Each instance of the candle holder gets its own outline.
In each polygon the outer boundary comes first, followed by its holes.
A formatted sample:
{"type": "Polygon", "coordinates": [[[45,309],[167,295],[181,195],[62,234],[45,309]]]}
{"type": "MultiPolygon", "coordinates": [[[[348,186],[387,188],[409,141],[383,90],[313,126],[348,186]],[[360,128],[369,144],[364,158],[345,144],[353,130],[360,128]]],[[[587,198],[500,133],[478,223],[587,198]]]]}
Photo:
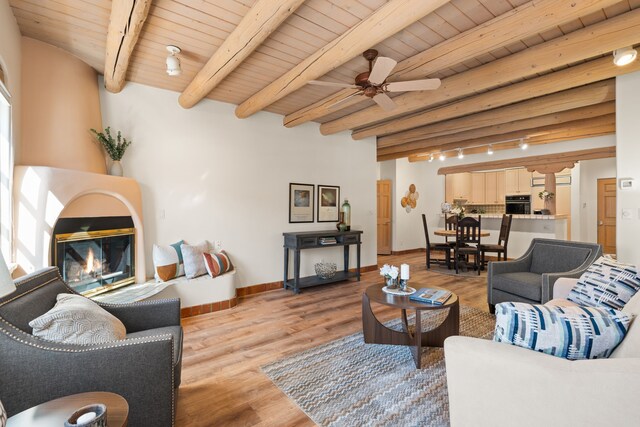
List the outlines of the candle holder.
{"type": "Polygon", "coordinates": [[[408,280],[406,279],[400,279],[399,282],[399,289],[406,292],[408,288],[408,280]]]}

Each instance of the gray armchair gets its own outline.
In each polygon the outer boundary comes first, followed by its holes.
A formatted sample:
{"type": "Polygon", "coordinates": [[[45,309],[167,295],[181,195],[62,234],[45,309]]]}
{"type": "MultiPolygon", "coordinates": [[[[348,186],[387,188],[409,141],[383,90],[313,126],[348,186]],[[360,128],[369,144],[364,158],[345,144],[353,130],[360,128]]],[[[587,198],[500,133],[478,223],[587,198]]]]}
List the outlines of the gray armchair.
{"type": "Polygon", "coordinates": [[[76,293],[64,283],[55,267],[35,272],[16,281],[16,291],[0,299],[0,396],[9,416],[55,398],[77,393],[93,391],[108,391],[122,395],[129,403],[129,426],[173,426],[177,391],[180,382],[182,351],[182,329],[180,325],[180,300],[161,300],[128,304],[99,304],[123,322],[127,330],[127,336],[124,340],[98,345],[76,345],[55,343],[34,337],[28,322],[54,307],[58,293],[76,293]]]}
{"type": "Polygon", "coordinates": [[[530,247],[524,255],[516,260],[503,262],[490,262],[488,269],[488,301],[490,313],[495,313],[495,304],[507,301],[533,303],[545,303],[550,300],[553,293],[553,286],[556,280],[561,277],[579,277],[596,259],[602,255],[602,248],[599,244],[537,238],[532,240],[530,247]]]}

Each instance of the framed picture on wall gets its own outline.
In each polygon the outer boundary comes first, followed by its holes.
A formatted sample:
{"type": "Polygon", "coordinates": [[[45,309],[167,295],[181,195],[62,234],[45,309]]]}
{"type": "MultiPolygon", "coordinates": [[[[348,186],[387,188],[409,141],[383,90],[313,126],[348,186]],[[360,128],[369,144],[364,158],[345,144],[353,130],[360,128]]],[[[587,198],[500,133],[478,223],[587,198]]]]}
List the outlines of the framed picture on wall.
{"type": "Polygon", "coordinates": [[[340,187],[334,186],[318,185],[318,199],[317,206],[318,215],[317,213],[318,222],[337,222],[339,219],[339,211],[340,187]]]}
{"type": "Polygon", "coordinates": [[[289,186],[289,223],[301,223],[314,222],[314,185],[310,184],[290,183],[289,186]]]}

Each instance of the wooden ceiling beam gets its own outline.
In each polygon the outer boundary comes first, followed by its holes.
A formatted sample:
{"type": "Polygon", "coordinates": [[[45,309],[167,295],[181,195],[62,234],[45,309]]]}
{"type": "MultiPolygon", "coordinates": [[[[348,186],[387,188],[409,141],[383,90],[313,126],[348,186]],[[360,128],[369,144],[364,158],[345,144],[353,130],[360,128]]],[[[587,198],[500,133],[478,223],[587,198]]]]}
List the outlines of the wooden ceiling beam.
{"type": "Polygon", "coordinates": [[[525,167],[549,163],[562,163],[566,161],[575,161],[616,157],[616,146],[609,147],[604,147],[570,152],[524,157],[487,162],[470,164],[440,168],[437,174],[442,175],[457,173],[519,167],[525,167]]]}
{"type": "MultiPolygon", "coordinates": [[[[615,49],[640,42],[640,8],[535,46],[445,79],[438,90],[427,92],[408,92],[394,98],[396,108],[387,112],[376,105],[329,122],[322,124],[320,128],[322,134],[326,135],[361,127],[390,118],[447,102],[451,102],[461,98],[481,91],[495,88],[517,80],[603,54],[609,53],[615,49]]],[[[362,137],[381,134],[382,125],[370,127],[367,131],[354,134],[362,137]]],[[[555,91],[579,85],[575,84],[555,91]]],[[[612,67],[611,58],[607,58],[612,67]]]]}
{"type": "Polygon", "coordinates": [[[360,54],[365,50],[393,35],[432,12],[449,0],[424,0],[417,2],[413,0],[391,0],[382,6],[366,19],[360,22],[301,62],[289,71],[239,105],[236,109],[236,116],[240,118],[246,118],[268,106],[305,85],[310,81],[318,78],[360,54]]]}
{"type": "Polygon", "coordinates": [[[191,108],[205,97],[246,58],[305,1],[303,0],[283,0],[279,1],[267,0],[260,0],[252,6],[234,30],[219,47],[200,71],[196,75],[179,97],[179,104],[184,108],[191,108]]]}
{"type": "MultiPolygon", "coordinates": [[[[470,58],[478,56],[553,28],[561,24],[590,14],[619,1],[615,0],[600,1],[596,0],[582,0],[574,2],[559,2],[555,0],[533,0],[455,36],[398,63],[388,81],[420,79],[460,63],[470,58]]],[[[286,115],[283,120],[284,127],[293,127],[329,114],[336,111],[338,107],[332,108],[337,101],[345,98],[353,93],[353,89],[344,89],[315,103],[286,115]]],[[[338,106],[341,109],[361,102],[368,98],[360,97],[353,97],[338,106]]]]}
{"type": "MultiPolygon", "coordinates": [[[[467,149],[483,146],[480,151],[486,151],[486,145],[494,143],[493,148],[496,149],[498,145],[503,146],[499,141],[515,140],[519,138],[528,138],[527,142],[532,145],[542,137],[550,137],[555,134],[588,135],[594,132],[600,132],[604,129],[608,131],[615,131],[615,113],[611,113],[600,116],[575,120],[544,126],[524,127],[518,130],[502,133],[496,133],[470,138],[456,142],[440,143],[437,138],[423,141],[424,146],[407,148],[403,146],[389,147],[385,149],[378,149],[376,155],[397,158],[406,157],[413,154],[423,153],[434,154],[444,151],[449,151],[461,148],[467,153],[467,149]]],[[[517,147],[517,141],[512,144],[517,147]]]]}
{"type": "Polygon", "coordinates": [[[615,80],[611,79],[552,94],[489,110],[409,130],[378,138],[378,145],[385,146],[410,142],[421,139],[443,136],[464,131],[526,119],[599,104],[605,102],[609,102],[615,100],[615,80]]]}
{"type": "Polygon", "coordinates": [[[354,139],[360,139],[371,136],[390,134],[425,125],[455,118],[516,103],[611,78],[640,70],[640,61],[636,61],[624,67],[615,66],[609,56],[584,63],[536,78],[524,81],[467,98],[422,112],[407,116],[357,131],[353,133],[354,139]]]}
{"type": "Polygon", "coordinates": [[[110,19],[107,34],[107,39],[104,72],[104,82],[106,90],[113,93],[118,93],[124,88],[127,71],[131,56],[149,11],[151,0],[112,0],[110,19]]]}
{"type": "Polygon", "coordinates": [[[378,142],[377,149],[379,154],[388,154],[406,152],[419,152],[415,150],[431,150],[450,144],[464,144],[468,141],[488,137],[494,137],[498,135],[510,135],[519,131],[523,137],[525,130],[554,126],[562,126],[569,122],[599,117],[615,113],[615,100],[600,104],[534,117],[509,122],[436,137],[426,137],[406,143],[383,146],[378,142]]]}

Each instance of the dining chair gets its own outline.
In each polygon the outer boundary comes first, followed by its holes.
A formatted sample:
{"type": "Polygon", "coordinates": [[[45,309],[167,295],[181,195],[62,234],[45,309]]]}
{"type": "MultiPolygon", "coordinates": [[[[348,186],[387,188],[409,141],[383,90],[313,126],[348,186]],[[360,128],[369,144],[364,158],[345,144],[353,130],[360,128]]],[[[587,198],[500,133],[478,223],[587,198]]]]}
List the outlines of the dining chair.
{"type": "MultiPolygon", "coordinates": [[[[450,265],[450,256],[452,248],[446,243],[431,243],[430,240],[426,218],[425,214],[422,214],[422,219],[426,242],[426,268],[430,270],[431,260],[431,251],[441,251],[445,253],[445,260],[446,265],[450,265]]],[[[442,261],[438,259],[433,261],[438,262],[442,261]]]]}
{"type": "Polygon", "coordinates": [[[480,276],[480,269],[481,221],[481,216],[479,216],[477,220],[472,217],[467,217],[460,219],[457,223],[455,248],[454,249],[454,261],[456,273],[458,275],[461,258],[462,257],[468,262],[469,255],[474,255],[474,267],[480,276]]]}
{"type": "Polygon", "coordinates": [[[497,244],[484,244],[480,245],[481,257],[481,265],[483,269],[486,265],[485,257],[487,252],[493,253],[497,253],[497,261],[507,260],[507,249],[510,232],[512,221],[512,215],[508,215],[504,214],[502,218],[501,226],[497,244]]]}
{"type": "MultiPolygon", "coordinates": [[[[447,216],[449,215],[445,214],[445,229],[448,230],[455,230],[457,229],[458,219],[458,215],[453,215],[447,216]]],[[[455,241],[451,242],[449,242],[448,237],[445,237],[445,241],[453,247],[454,245],[455,247],[455,241]]]]}

